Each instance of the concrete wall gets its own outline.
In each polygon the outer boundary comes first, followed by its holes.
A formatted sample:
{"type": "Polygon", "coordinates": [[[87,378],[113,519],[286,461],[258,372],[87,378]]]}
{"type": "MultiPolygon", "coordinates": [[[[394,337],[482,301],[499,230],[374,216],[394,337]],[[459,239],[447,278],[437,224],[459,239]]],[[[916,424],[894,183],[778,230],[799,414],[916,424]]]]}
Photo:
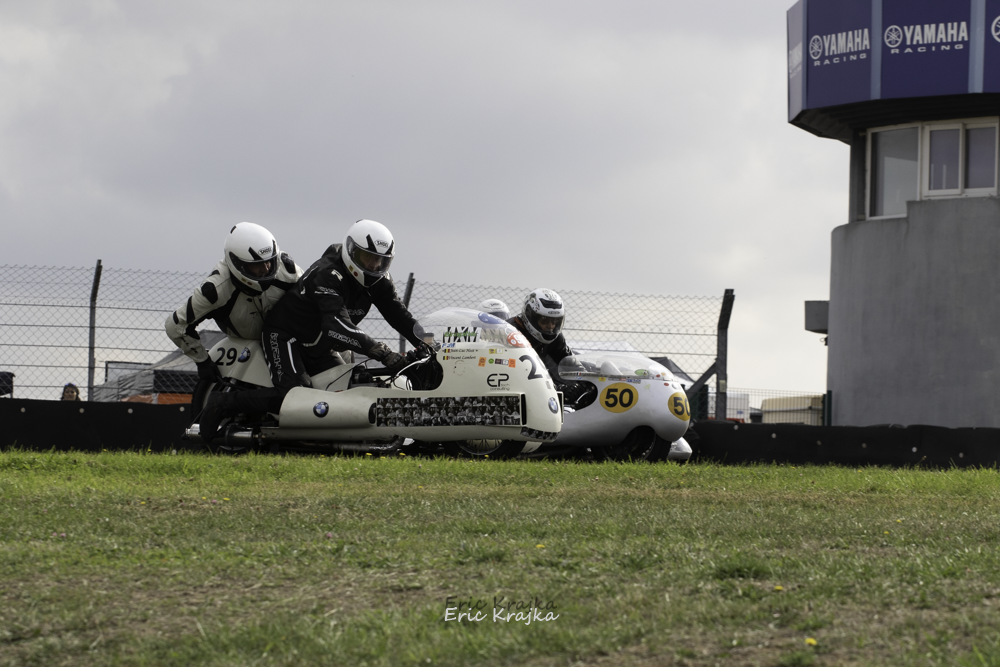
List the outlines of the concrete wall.
{"type": "Polygon", "coordinates": [[[835,229],[832,234],[832,259],[828,346],[828,388],[833,391],[833,425],[869,425],[889,423],[949,426],[1000,427],[1000,198],[971,198],[909,203],[907,218],[853,222],[835,229]]]}

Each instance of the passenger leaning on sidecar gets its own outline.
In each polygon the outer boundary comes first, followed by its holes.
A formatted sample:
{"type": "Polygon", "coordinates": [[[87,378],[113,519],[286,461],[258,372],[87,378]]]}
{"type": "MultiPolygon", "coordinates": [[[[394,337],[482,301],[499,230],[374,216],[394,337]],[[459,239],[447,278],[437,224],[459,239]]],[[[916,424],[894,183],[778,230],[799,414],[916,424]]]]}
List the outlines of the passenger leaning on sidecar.
{"type": "Polygon", "coordinates": [[[279,412],[284,396],[292,387],[311,386],[310,377],[344,362],[339,351],[359,352],[389,367],[399,364],[404,358],[356,327],[374,305],[393,328],[418,348],[425,344],[414,333],[416,321],[399,299],[388,270],[394,255],[394,240],[388,229],[380,223],[361,219],[351,227],[343,244],[334,244],[304,273],[296,286],[269,314],[265,321],[262,344],[274,388],[228,393],[212,398],[202,414],[200,425],[202,437],[208,439],[214,436],[222,419],[243,412],[279,412]]]}
{"type": "Polygon", "coordinates": [[[294,287],[302,272],[288,255],[280,252],[274,238],[268,230],[254,223],[242,222],[232,227],[224,247],[224,258],[184,304],[167,318],[165,325],[167,335],[197,366],[200,380],[219,381],[222,377],[217,366],[210,358],[196,331],[196,327],[206,319],[213,319],[220,330],[229,336],[254,339],[261,335],[265,316],[290,288],[294,287]]]}
{"type": "Polygon", "coordinates": [[[563,392],[565,404],[572,405],[591,387],[589,383],[563,381],[558,374],[559,362],[573,354],[561,332],[565,317],[565,306],[560,296],[552,290],[540,288],[529,293],[524,302],[521,313],[506,321],[523,334],[545,364],[559,391],[563,392]]]}

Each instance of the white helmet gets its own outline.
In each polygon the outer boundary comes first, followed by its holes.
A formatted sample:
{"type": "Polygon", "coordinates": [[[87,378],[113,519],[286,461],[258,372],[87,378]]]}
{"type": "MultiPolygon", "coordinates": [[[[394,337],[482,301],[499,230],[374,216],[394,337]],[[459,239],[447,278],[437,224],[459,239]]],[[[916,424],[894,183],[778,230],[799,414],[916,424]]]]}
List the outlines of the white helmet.
{"type": "Polygon", "coordinates": [[[478,307],[479,310],[504,320],[510,319],[510,314],[508,306],[503,301],[496,299],[488,299],[481,302],[478,307]]]}
{"type": "Polygon", "coordinates": [[[279,250],[273,235],[263,227],[249,222],[241,222],[232,228],[224,247],[225,261],[233,277],[234,283],[243,290],[250,293],[260,293],[269,288],[277,273],[279,260],[279,250]]]}
{"type": "Polygon", "coordinates": [[[561,297],[556,293],[546,288],[540,288],[530,292],[525,301],[521,317],[523,322],[531,336],[542,343],[551,343],[559,335],[565,319],[565,310],[561,297]]]}
{"type": "Polygon", "coordinates": [[[392,235],[384,225],[375,221],[362,219],[356,222],[350,229],[342,246],[342,258],[348,269],[358,282],[367,287],[371,287],[386,275],[394,255],[394,241],[392,235]]]}

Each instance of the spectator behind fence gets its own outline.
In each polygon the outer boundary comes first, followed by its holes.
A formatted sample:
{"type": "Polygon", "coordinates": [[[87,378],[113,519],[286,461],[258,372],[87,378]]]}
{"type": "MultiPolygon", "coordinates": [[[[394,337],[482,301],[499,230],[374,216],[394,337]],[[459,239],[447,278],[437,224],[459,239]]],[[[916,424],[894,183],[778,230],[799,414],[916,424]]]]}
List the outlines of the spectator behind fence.
{"type": "Polygon", "coordinates": [[[78,387],[72,383],[67,383],[64,387],[61,398],[61,400],[68,401],[81,401],[78,387]]]}

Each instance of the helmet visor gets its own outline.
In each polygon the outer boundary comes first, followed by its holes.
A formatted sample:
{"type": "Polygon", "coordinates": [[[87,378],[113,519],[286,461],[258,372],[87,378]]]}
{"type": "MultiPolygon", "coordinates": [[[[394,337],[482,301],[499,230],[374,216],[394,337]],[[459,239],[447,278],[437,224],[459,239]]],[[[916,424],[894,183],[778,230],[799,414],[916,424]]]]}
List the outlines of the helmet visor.
{"type": "Polygon", "coordinates": [[[352,239],[348,239],[348,255],[351,259],[364,273],[375,276],[384,276],[388,270],[392,260],[392,255],[381,255],[363,248],[352,239]]]}
{"type": "Polygon", "coordinates": [[[230,259],[234,267],[247,278],[258,281],[264,281],[276,277],[278,266],[278,262],[277,258],[272,258],[267,260],[253,261],[244,260],[236,256],[234,253],[230,253],[230,259]]]}
{"type": "Polygon", "coordinates": [[[554,317],[546,316],[538,313],[533,310],[528,309],[526,316],[532,326],[548,341],[553,340],[560,332],[562,328],[564,320],[564,316],[554,317]]]}

